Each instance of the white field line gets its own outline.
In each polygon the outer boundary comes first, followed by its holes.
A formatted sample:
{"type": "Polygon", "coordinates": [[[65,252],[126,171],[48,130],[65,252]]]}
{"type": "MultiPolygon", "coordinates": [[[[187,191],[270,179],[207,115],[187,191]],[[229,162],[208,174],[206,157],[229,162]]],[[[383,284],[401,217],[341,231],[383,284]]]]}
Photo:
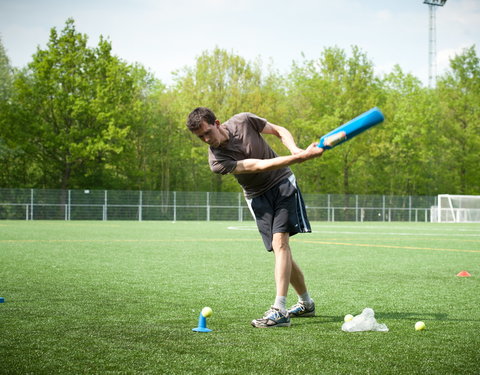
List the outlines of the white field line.
{"type": "MultiPolygon", "coordinates": [[[[419,236],[450,237],[454,236],[469,237],[480,237],[480,233],[478,234],[455,233],[426,233],[404,232],[376,232],[354,231],[323,230],[315,230],[311,233],[327,234],[331,234],[368,235],[373,235],[396,236],[394,235],[403,236],[419,236]]],[[[226,228],[230,230],[251,231],[257,231],[257,226],[230,226],[226,228]]],[[[445,232],[445,230],[441,231],[445,232]]]]}

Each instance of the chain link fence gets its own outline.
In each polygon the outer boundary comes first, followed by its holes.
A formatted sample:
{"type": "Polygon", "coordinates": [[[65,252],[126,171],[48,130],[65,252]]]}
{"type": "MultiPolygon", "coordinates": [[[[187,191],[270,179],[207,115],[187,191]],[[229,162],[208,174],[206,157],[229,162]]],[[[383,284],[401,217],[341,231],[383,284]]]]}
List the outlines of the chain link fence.
{"type": "MultiPolygon", "coordinates": [[[[17,189],[0,189],[0,219],[5,220],[156,220],[181,221],[187,220],[204,221],[249,221],[253,220],[242,194],[229,192],[196,192],[150,191],[88,190],[17,189]]],[[[303,194],[310,221],[389,221],[426,222],[431,220],[431,207],[437,205],[437,196],[400,196],[366,195],[310,194],[303,194]]]]}

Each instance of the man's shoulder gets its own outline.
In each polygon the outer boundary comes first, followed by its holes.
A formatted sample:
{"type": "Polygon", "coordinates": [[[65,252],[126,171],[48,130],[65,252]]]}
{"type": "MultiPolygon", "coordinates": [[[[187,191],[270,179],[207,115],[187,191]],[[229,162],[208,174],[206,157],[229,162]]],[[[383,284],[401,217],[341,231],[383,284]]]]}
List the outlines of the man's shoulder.
{"type": "Polygon", "coordinates": [[[250,112],[242,112],[234,115],[229,119],[225,122],[228,123],[240,123],[248,121],[248,117],[252,115],[250,112]]]}
{"type": "Polygon", "coordinates": [[[232,130],[238,127],[250,125],[253,126],[259,133],[263,128],[267,121],[264,119],[250,112],[243,112],[236,114],[229,119],[223,124],[232,130]]]}

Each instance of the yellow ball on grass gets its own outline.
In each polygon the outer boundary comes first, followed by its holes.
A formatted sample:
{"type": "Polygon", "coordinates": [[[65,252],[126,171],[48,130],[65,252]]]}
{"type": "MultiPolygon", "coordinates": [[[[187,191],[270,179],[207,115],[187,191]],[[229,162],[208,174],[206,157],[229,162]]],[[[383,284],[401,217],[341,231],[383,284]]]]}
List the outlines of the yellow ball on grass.
{"type": "Polygon", "coordinates": [[[421,321],[420,321],[415,324],[415,330],[418,331],[424,330],[426,327],[425,323],[421,321]]]}
{"type": "Polygon", "coordinates": [[[347,314],[346,316],[345,314],[344,321],[344,322],[348,322],[352,320],[354,317],[352,314],[347,314]]]}
{"type": "Polygon", "coordinates": [[[212,309],[209,307],[204,307],[201,312],[202,316],[206,318],[211,316],[213,313],[212,309]]]}

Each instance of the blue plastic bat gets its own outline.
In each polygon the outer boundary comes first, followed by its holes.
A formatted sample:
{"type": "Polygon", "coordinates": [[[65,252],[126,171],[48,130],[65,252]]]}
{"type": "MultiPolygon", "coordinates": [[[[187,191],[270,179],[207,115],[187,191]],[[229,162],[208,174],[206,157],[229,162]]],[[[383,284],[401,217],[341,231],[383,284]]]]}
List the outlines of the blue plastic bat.
{"type": "Polygon", "coordinates": [[[384,121],[384,116],[380,110],[376,107],[375,107],[368,111],[321,137],[319,142],[318,147],[326,149],[330,149],[339,145],[349,140],[368,129],[384,121]]]}

